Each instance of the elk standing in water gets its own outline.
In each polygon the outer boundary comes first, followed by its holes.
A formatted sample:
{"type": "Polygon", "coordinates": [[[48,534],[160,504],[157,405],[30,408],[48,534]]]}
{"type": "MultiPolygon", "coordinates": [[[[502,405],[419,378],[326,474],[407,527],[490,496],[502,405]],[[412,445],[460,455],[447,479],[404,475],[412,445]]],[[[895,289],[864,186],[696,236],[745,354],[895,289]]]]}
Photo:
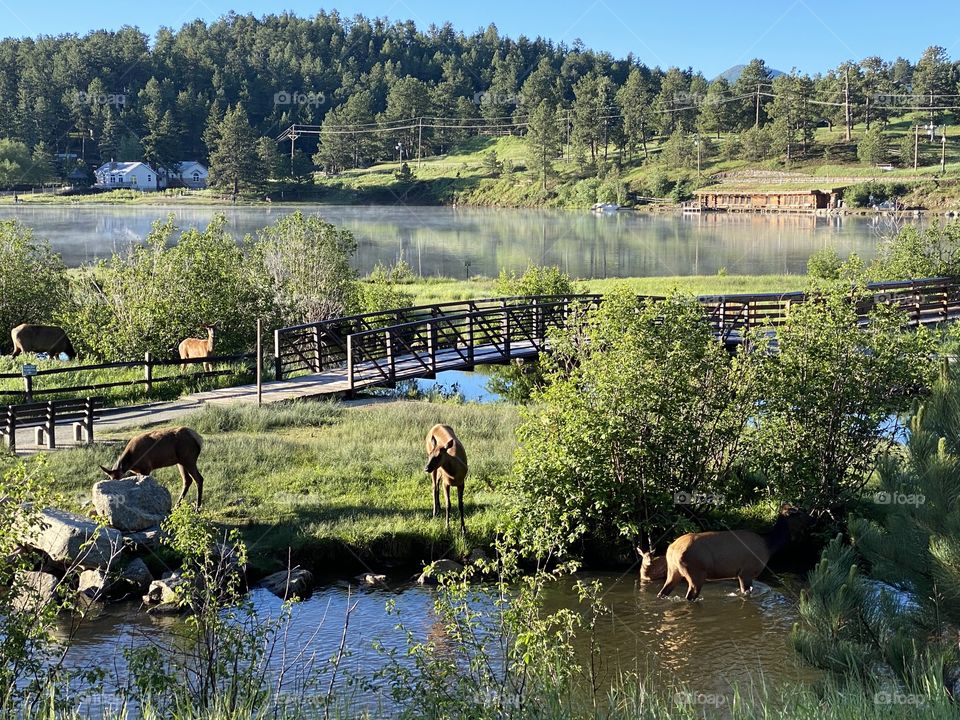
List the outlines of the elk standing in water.
{"type": "Polygon", "coordinates": [[[458,502],[461,524],[461,532],[465,534],[465,525],[463,503],[464,482],[468,471],[466,452],[462,444],[457,438],[452,428],[446,425],[438,424],[432,427],[426,437],[426,449],[428,456],[425,472],[431,475],[433,484],[434,518],[440,513],[439,494],[441,484],[445,492],[446,502],[446,527],[449,531],[450,502],[450,486],[457,487],[458,502]]]}
{"type": "Polygon", "coordinates": [[[129,441],[118,459],[114,469],[100,468],[110,479],[119,480],[131,474],[147,475],[157,469],[177,465],[183,484],[178,503],[183,500],[192,482],[197,482],[197,508],[201,505],[204,480],[197,467],[197,461],[203,445],[202,439],[196,431],[185,427],[175,427],[142,433],[129,441]]]}
{"type": "Polygon", "coordinates": [[[640,580],[642,583],[656,580],[662,580],[666,578],[667,570],[666,557],[662,555],[659,556],[655,555],[653,550],[646,552],[638,546],[637,551],[641,557],[640,580]]]}
{"type": "Polygon", "coordinates": [[[658,597],[667,597],[681,580],[686,580],[688,587],[685,599],[692,601],[699,596],[704,581],[738,578],[741,592],[745,594],[751,592],[753,581],[764,569],[771,556],[785,546],[791,539],[791,531],[797,520],[810,520],[807,516],[792,506],[786,504],[781,507],[779,519],[770,530],[762,535],[746,530],[692,533],[685,534],[671,543],[666,552],[667,577],[658,597]]]}
{"type": "MultiPolygon", "coordinates": [[[[207,339],[197,338],[189,338],[182,340],[178,347],[179,355],[181,360],[213,357],[215,325],[205,325],[208,335],[207,339]]],[[[212,364],[204,362],[203,365],[205,371],[209,373],[212,369],[212,364]]],[[[185,371],[188,364],[182,364],[181,369],[185,371]]]]}

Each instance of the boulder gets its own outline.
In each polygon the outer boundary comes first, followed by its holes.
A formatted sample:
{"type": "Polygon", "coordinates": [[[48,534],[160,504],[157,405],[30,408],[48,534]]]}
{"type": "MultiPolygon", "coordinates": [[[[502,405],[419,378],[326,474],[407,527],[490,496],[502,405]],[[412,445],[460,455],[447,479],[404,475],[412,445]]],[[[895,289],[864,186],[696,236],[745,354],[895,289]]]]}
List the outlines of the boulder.
{"type": "Polygon", "coordinates": [[[269,575],[260,581],[259,585],[281,598],[286,599],[297,597],[302,598],[308,596],[313,589],[314,579],[311,572],[302,568],[296,567],[288,571],[282,571],[269,575]]]}
{"type": "Polygon", "coordinates": [[[362,573],[354,578],[358,584],[368,586],[386,586],[386,575],[371,573],[367,573],[362,573]]]}
{"type": "Polygon", "coordinates": [[[124,542],[132,552],[139,552],[142,550],[153,550],[159,547],[163,536],[161,529],[157,526],[153,526],[144,530],[133,532],[126,532],[123,536],[124,542]]]}
{"type": "Polygon", "coordinates": [[[78,592],[94,599],[103,597],[112,584],[110,579],[105,571],[97,568],[85,570],[80,574],[79,579],[78,592]]]}
{"type": "Polygon", "coordinates": [[[105,480],[98,482],[93,486],[92,499],[97,512],[110,526],[123,531],[139,531],[156,526],[171,513],[172,499],[169,491],[150,476],[125,478],[120,480],[105,480]]]}
{"type": "Polygon", "coordinates": [[[57,577],[49,573],[37,571],[18,571],[16,575],[16,582],[17,594],[13,601],[13,608],[22,612],[28,612],[40,609],[45,604],[55,597],[59,582],[57,577]]]}
{"type": "Polygon", "coordinates": [[[129,596],[134,593],[142,593],[147,591],[153,579],[148,567],[142,559],[136,558],[127,563],[124,567],[113,570],[109,573],[102,569],[91,569],[83,571],[79,578],[78,592],[89,600],[103,601],[121,599],[129,596]]]}
{"type": "Polygon", "coordinates": [[[420,585],[436,585],[443,576],[452,573],[458,573],[464,571],[464,566],[455,561],[447,559],[440,559],[424,568],[417,581],[420,585]]]}
{"type": "Polygon", "coordinates": [[[474,564],[488,562],[490,558],[486,551],[482,548],[473,548],[470,552],[467,559],[467,564],[474,564]]]}
{"type": "Polygon", "coordinates": [[[180,600],[175,589],[186,581],[179,572],[168,573],[163,579],[152,581],[148,587],[147,594],[143,596],[143,602],[147,605],[164,605],[168,604],[179,605],[180,600]]]}
{"type": "Polygon", "coordinates": [[[38,523],[27,532],[23,542],[30,547],[43,552],[53,560],[66,566],[78,565],[83,568],[107,568],[116,561],[124,546],[122,536],[117,530],[102,527],[88,518],[58,509],[47,508],[40,514],[38,523]]]}
{"type": "Polygon", "coordinates": [[[153,580],[152,574],[144,561],[139,558],[135,558],[120,570],[120,581],[124,583],[131,591],[138,592],[142,592],[147,591],[153,580]]]}

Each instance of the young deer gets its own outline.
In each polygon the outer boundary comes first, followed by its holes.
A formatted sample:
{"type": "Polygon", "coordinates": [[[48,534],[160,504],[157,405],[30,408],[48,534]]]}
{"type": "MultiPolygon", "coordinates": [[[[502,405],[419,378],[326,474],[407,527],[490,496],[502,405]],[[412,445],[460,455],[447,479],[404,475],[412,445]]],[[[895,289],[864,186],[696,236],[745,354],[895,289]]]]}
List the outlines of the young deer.
{"type": "Polygon", "coordinates": [[[118,480],[131,474],[147,475],[157,469],[177,465],[183,484],[181,493],[177,503],[183,500],[192,482],[195,481],[197,486],[197,507],[200,507],[202,500],[203,478],[197,467],[197,461],[203,445],[202,439],[196,431],[185,427],[176,427],[142,433],[128,441],[113,470],[100,466],[101,470],[111,479],[118,480]]]}
{"type": "MultiPolygon", "coordinates": [[[[208,335],[206,339],[196,338],[189,338],[182,340],[178,347],[179,355],[181,360],[212,357],[214,348],[214,337],[216,325],[205,325],[208,335]]],[[[203,362],[204,371],[209,372],[212,370],[212,364],[203,362]]],[[[181,364],[182,371],[186,370],[188,364],[181,364]]]]}
{"type": "Polygon", "coordinates": [[[437,516],[440,510],[439,491],[442,483],[446,500],[446,527],[449,531],[450,506],[451,508],[450,491],[451,486],[457,488],[458,502],[461,525],[461,532],[465,534],[465,526],[463,502],[464,482],[468,471],[467,456],[463,446],[456,436],[452,428],[446,425],[438,424],[433,426],[427,434],[425,443],[428,457],[425,472],[431,475],[433,484],[433,517],[437,516]]]}

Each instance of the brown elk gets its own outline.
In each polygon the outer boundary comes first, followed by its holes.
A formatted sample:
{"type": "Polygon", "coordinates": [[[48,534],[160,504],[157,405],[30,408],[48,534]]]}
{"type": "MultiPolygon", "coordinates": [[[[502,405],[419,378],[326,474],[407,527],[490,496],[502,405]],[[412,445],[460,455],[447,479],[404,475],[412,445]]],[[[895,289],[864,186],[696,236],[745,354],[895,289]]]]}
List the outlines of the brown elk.
{"type": "Polygon", "coordinates": [[[101,468],[111,479],[118,480],[131,474],[147,475],[157,469],[176,465],[180,473],[183,485],[177,504],[183,500],[192,482],[195,481],[197,486],[197,508],[202,503],[203,478],[197,467],[197,460],[203,446],[203,440],[196,431],[185,427],[175,427],[166,429],[145,432],[134,437],[129,441],[118,459],[114,469],[101,468]]]}
{"type": "Polygon", "coordinates": [[[653,551],[646,552],[637,546],[637,551],[641,558],[641,565],[639,577],[641,582],[646,582],[665,579],[667,574],[667,568],[666,557],[662,555],[655,555],[653,551]]]}
{"type": "MultiPolygon", "coordinates": [[[[205,325],[204,327],[207,331],[207,338],[187,338],[180,342],[178,347],[179,355],[181,360],[213,357],[214,339],[216,325],[205,325]]],[[[205,362],[203,365],[205,371],[209,372],[213,369],[210,363],[205,362]]],[[[181,369],[186,370],[188,364],[182,364],[181,369]]]]}
{"type": "Polygon", "coordinates": [[[442,484],[445,493],[446,503],[446,527],[449,531],[449,523],[451,503],[450,496],[450,486],[456,487],[461,525],[461,532],[465,534],[465,526],[463,502],[464,483],[468,471],[467,456],[464,448],[451,427],[441,424],[432,426],[426,437],[426,450],[428,457],[425,472],[431,475],[433,484],[433,517],[438,516],[440,508],[439,493],[442,484]]]}
{"type": "Polygon", "coordinates": [[[64,352],[71,359],[76,358],[76,351],[62,327],[39,325],[24,323],[10,330],[13,343],[13,357],[29,352],[35,353],[46,352],[53,358],[64,352]]]}
{"type": "Polygon", "coordinates": [[[741,593],[751,593],[753,581],[764,569],[771,556],[782,548],[791,540],[792,532],[798,519],[809,520],[808,516],[792,506],[784,504],[781,508],[779,517],[773,527],[763,535],[744,530],[688,533],[673,541],[667,548],[666,557],[667,577],[658,597],[667,598],[681,579],[688,583],[686,599],[691,602],[699,596],[704,581],[738,578],[741,593]]]}

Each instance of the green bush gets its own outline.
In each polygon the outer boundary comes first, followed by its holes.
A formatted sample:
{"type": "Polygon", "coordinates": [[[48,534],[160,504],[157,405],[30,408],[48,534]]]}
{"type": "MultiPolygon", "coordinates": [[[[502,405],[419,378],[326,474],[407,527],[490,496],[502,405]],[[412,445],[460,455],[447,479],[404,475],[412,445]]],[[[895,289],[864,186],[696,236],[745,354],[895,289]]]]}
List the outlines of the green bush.
{"type": "Polygon", "coordinates": [[[820,249],[814,253],[808,258],[807,269],[808,275],[813,278],[824,280],[835,280],[839,279],[843,261],[836,249],[831,246],[820,249]]]}
{"type": "Polygon", "coordinates": [[[9,331],[21,323],[44,323],[56,321],[69,299],[69,282],[67,273],[59,255],[53,252],[47,242],[33,239],[31,230],[15,220],[0,221],[0,348],[9,353],[12,347],[9,331]]]}

